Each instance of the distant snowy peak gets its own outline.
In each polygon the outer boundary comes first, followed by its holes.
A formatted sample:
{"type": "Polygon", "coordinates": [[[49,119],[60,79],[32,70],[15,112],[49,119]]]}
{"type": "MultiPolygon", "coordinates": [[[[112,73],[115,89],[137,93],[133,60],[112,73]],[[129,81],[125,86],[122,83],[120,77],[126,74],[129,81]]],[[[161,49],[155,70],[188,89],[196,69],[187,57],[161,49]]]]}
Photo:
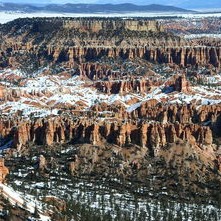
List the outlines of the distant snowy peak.
{"type": "Polygon", "coordinates": [[[127,3],[121,4],[69,4],[71,3],[65,4],[50,4],[43,6],[38,6],[30,4],[26,4],[6,3],[0,3],[0,11],[16,11],[31,12],[48,11],[52,12],[73,13],[112,13],[116,12],[120,13],[131,12],[189,12],[189,11],[182,8],[175,7],[173,6],[169,6],[156,4],[144,5],[142,5],[144,6],[127,3]]]}
{"type": "Polygon", "coordinates": [[[18,12],[16,11],[27,12],[34,12],[39,10],[39,8],[32,5],[27,4],[23,4],[9,3],[5,3],[1,2],[0,5],[0,11],[13,11],[18,12]]]}

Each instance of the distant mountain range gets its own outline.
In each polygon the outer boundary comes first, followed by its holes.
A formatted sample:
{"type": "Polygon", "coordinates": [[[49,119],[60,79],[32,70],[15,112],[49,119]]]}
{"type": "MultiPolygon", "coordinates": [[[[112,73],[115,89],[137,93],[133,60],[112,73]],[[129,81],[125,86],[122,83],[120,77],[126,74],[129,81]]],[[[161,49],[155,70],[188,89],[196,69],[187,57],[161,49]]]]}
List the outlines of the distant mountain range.
{"type": "Polygon", "coordinates": [[[9,11],[30,12],[36,12],[43,11],[52,12],[73,13],[117,13],[138,12],[192,12],[189,10],[172,6],[158,5],[159,4],[143,5],[144,6],[127,3],[123,4],[61,4],[63,5],[57,4],[51,4],[43,6],[37,6],[30,4],[26,4],[6,3],[1,3],[0,6],[0,11],[9,11]]]}

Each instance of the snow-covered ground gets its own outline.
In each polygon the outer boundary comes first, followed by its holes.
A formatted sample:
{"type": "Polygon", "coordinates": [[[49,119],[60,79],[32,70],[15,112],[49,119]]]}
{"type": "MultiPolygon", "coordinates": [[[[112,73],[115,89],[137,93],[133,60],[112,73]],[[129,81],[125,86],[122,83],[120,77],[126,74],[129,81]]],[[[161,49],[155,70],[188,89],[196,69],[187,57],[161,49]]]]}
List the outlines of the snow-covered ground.
{"type": "Polygon", "coordinates": [[[83,81],[79,76],[73,76],[60,74],[54,75],[49,75],[39,74],[32,78],[25,78],[22,72],[5,70],[5,71],[0,72],[1,87],[4,95],[7,99],[2,98],[0,102],[0,107],[2,114],[9,116],[19,111],[22,112],[22,116],[28,117],[29,116],[42,117],[50,115],[57,115],[59,110],[67,109],[72,110],[76,108],[79,110],[85,111],[89,110],[91,106],[104,102],[110,105],[117,103],[123,104],[129,113],[138,108],[142,103],[154,98],[160,102],[165,101],[169,103],[189,103],[193,101],[199,104],[214,104],[221,103],[221,95],[219,86],[221,82],[221,76],[219,75],[204,78],[206,84],[211,84],[214,86],[209,88],[210,87],[202,85],[191,87],[191,93],[181,93],[174,91],[165,91],[164,84],[156,87],[152,87],[151,91],[144,94],[130,92],[123,94],[111,94],[103,93],[97,90],[94,85],[94,82],[87,80],[83,81]],[[21,86],[17,86],[15,82],[10,85],[8,80],[4,80],[7,76],[20,80],[21,86]]]}
{"type": "Polygon", "coordinates": [[[16,179],[22,179],[22,183],[16,184],[14,185],[16,189],[19,189],[21,184],[25,189],[26,193],[35,188],[39,195],[41,195],[42,187],[47,191],[47,195],[57,196],[61,199],[67,202],[75,201],[92,208],[97,209],[104,215],[105,214],[110,213],[113,219],[117,217],[118,210],[126,212],[129,217],[134,220],[141,220],[145,221],[149,220],[154,221],[157,215],[164,218],[160,220],[169,220],[169,216],[181,221],[194,220],[195,214],[198,214],[206,220],[210,220],[212,213],[215,220],[220,220],[221,216],[221,212],[215,205],[209,204],[198,204],[179,201],[173,200],[169,198],[165,201],[165,196],[169,195],[166,188],[162,186],[162,190],[157,193],[151,188],[134,186],[133,194],[125,188],[124,190],[115,187],[122,185],[121,181],[115,178],[111,180],[112,184],[109,187],[110,180],[104,180],[88,181],[85,179],[71,178],[65,174],[59,173],[59,176],[53,177],[52,175],[49,180],[44,182],[36,182],[25,180],[22,176],[22,178],[17,177],[16,179]],[[60,176],[59,180],[63,182],[58,182],[58,177],[60,176]]]}
{"type": "MultiPolygon", "coordinates": [[[[25,210],[26,208],[29,212],[34,213],[36,205],[37,207],[37,209],[40,203],[36,201],[37,200],[33,198],[33,196],[31,200],[23,197],[17,192],[16,192],[11,188],[5,185],[0,183],[0,188],[2,192],[2,195],[6,198],[4,199],[8,199],[12,205],[17,205],[23,208],[26,207],[25,210]]],[[[41,211],[39,214],[40,216],[40,220],[43,221],[49,221],[51,220],[50,217],[43,215],[41,211]]]]}
{"type": "Polygon", "coordinates": [[[204,37],[211,38],[221,38],[221,34],[191,34],[189,35],[184,35],[184,38],[189,39],[200,38],[204,37]]]}
{"type": "Polygon", "coordinates": [[[92,13],[88,14],[84,13],[62,13],[42,12],[33,13],[13,12],[0,12],[0,23],[6,23],[15,19],[19,18],[23,18],[44,17],[121,17],[125,18],[130,17],[166,17],[177,16],[187,18],[194,18],[215,17],[221,17],[221,13],[216,13],[218,12],[212,13],[190,13],[170,12],[164,12],[166,13],[159,12],[143,13],[139,12],[129,13],[92,13]]]}

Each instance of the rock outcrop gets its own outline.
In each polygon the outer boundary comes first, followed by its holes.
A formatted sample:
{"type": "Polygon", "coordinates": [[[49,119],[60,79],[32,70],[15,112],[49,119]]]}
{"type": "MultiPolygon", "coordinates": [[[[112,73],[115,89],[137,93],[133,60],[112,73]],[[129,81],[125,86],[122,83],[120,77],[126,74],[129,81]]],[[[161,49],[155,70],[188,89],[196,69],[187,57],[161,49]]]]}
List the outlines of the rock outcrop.
{"type": "Polygon", "coordinates": [[[210,64],[216,67],[220,67],[221,54],[220,47],[215,46],[211,47],[198,46],[168,33],[164,32],[162,27],[158,22],[151,20],[134,20],[112,19],[77,19],[63,18],[45,19],[37,18],[35,19],[23,19],[3,25],[1,31],[3,43],[0,48],[1,54],[0,63],[0,67],[12,67],[25,66],[27,69],[27,63],[34,63],[33,68],[39,67],[45,64],[66,63],[67,66],[73,68],[76,63],[81,63],[84,61],[89,61],[103,57],[115,58],[120,57],[124,59],[129,59],[142,58],[152,62],[175,64],[183,66],[192,65],[206,65],[210,64]],[[38,63],[35,62],[37,58],[40,58],[38,63]]]}
{"type": "Polygon", "coordinates": [[[2,157],[0,160],[0,183],[3,183],[5,179],[5,178],[8,174],[9,172],[8,168],[4,165],[4,160],[2,157]]]}
{"type": "Polygon", "coordinates": [[[96,82],[95,87],[100,91],[104,93],[111,94],[119,94],[121,95],[126,94],[131,92],[140,93],[142,94],[143,93],[150,91],[151,87],[151,83],[149,80],[145,79],[133,79],[133,78],[131,79],[115,81],[110,81],[96,82]]]}
{"type": "Polygon", "coordinates": [[[69,142],[76,143],[90,143],[94,145],[103,145],[105,142],[114,144],[120,146],[125,146],[129,144],[133,144],[147,148],[151,150],[163,147],[169,143],[174,143],[179,139],[185,141],[192,142],[193,145],[210,145],[213,143],[212,130],[208,127],[186,123],[174,123],[176,124],[168,123],[150,123],[146,122],[136,123],[129,122],[125,123],[120,122],[99,122],[71,119],[57,117],[52,120],[47,120],[43,119],[27,123],[19,124],[15,133],[15,139],[14,141],[16,146],[23,146],[30,142],[43,145],[52,145],[55,143],[69,142]],[[41,135],[42,139],[35,139],[41,135]],[[23,137],[25,133],[27,136],[23,137]]]}
{"type": "Polygon", "coordinates": [[[112,19],[106,20],[108,19],[93,20],[95,19],[82,19],[76,20],[78,19],[73,20],[69,19],[70,20],[65,20],[63,26],[67,29],[79,29],[83,32],[96,32],[96,33],[104,29],[107,30],[117,30],[122,29],[134,31],[149,31],[158,32],[163,31],[163,27],[159,24],[159,22],[153,20],[145,21],[141,21],[133,19],[134,20],[123,20],[119,22],[119,20],[112,19]]]}
{"type": "Polygon", "coordinates": [[[23,146],[30,142],[40,145],[47,145],[51,146],[55,143],[64,143],[68,142],[79,143],[90,143],[94,145],[105,144],[105,142],[115,144],[119,146],[124,146],[130,143],[149,148],[162,147],[169,143],[174,143],[179,139],[186,141],[190,141],[195,145],[211,145],[213,142],[213,134],[219,131],[221,113],[221,109],[220,105],[206,105],[199,107],[195,105],[180,105],[176,104],[163,106],[153,99],[142,104],[131,112],[127,112],[126,109],[120,106],[109,106],[105,104],[92,107],[94,115],[89,112],[87,113],[94,117],[88,119],[86,114],[83,120],[77,117],[67,117],[63,116],[50,118],[38,118],[30,120],[23,120],[18,118],[17,120],[2,118],[0,122],[1,134],[4,137],[13,137],[15,146],[19,149],[23,146]],[[102,117],[105,117],[105,110],[107,113],[107,121],[99,120],[100,112],[104,112],[102,117]],[[110,118],[109,112],[116,115],[110,118]]]}
{"type": "Polygon", "coordinates": [[[187,80],[185,75],[181,75],[180,77],[179,75],[175,82],[175,86],[174,87],[176,91],[185,93],[189,93],[191,91],[190,86],[190,84],[187,80]]]}

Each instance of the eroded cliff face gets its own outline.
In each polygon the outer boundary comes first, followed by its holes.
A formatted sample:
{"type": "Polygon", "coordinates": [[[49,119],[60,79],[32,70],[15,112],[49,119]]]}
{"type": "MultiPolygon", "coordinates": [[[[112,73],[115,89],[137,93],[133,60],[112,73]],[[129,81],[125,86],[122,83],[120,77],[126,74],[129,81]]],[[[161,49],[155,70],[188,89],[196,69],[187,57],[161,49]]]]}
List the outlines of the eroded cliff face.
{"type": "MultiPolygon", "coordinates": [[[[184,67],[190,65],[196,66],[194,65],[204,66],[210,64],[218,68],[220,67],[221,55],[221,51],[220,47],[188,46],[187,48],[178,46],[170,47],[166,46],[162,48],[163,47],[159,47],[148,45],[151,42],[147,40],[147,42],[143,42],[143,44],[138,46],[131,44],[123,46],[123,45],[116,46],[116,44],[98,45],[91,46],[90,44],[87,46],[80,46],[66,47],[61,44],[59,48],[55,46],[42,47],[38,49],[35,48],[38,46],[33,46],[31,53],[25,46],[21,46],[18,50],[14,50],[13,47],[14,46],[5,48],[5,50],[1,50],[2,55],[1,58],[1,67],[9,67],[18,66],[19,55],[20,56],[25,52],[28,56],[32,56],[33,52],[35,57],[42,57],[39,61],[39,66],[47,62],[52,63],[66,63],[67,66],[71,68],[76,64],[80,63],[83,61],[91,61],[95,58],[100,58],[106,56],[110,58],[115,58],[120,57],[124,59],[130,59],[141,58],[151,62],[174,64],[180,65],[184,67]],[[9,54],[8,51],[12,51],[9,54]]],[[[167,42],[164,43],[167,45],[167,42]]]]}
{"type": "MultiPolygon", "coordinates": [[[[95,109],[95,114],[93,119],[70,117],[63,117],[41,118],[30,120],[1,120],[2,135],[6,136],[9,135],[14,135],[14,143],[19,149],[30,142],[37,145],[46,145],[50,146],[56,143],[86,143],[94,145],[104,145],[107,143],[118,145],[120,147],[132,144],[148,149],[150,154],[157,156],[157,152],[164,147],[171,143],[175,143],[180,140],[187,142],[194,146],[205,148],[214,144],[213,138],[219,124],[221,113],[221,109],[220,105],[203,106],[197,109],[194,105],[171,105],[165,107],[153,100],[143,104],[136,110],[127,114],[123,113],[126,110],[117,108],[116,112],[122,111],[119,115],[124,116],[124,120],[116,119],[102,120],[96,117],[96,111],[98,114],[101,109],[95,109]]],[[[107,107],[103,107],[107,110],[107,107]]]]}
{"type": "Polygon", "coordinates": [[[112,19],[106,20],[102,19],[94,21],[93,19],[84,19],[74,20],[68,19],[70,20],[65,20],[63,24],[64,28],[69,29],[77,29],[81,31],[82,32],[94,32],[96,33],[104,29],[107,30],[111,30],[109,29],[115,30],[122,29],[134,31],[151,31],[156,32],[163,31],[163,27],[157,21],[153,20],[146,21],[130,20],[120,20],[122,21],[112,19]]]}
{"type": "Polygon", "coordinates": [[[84,61],[89,61],[106,56],[110,58],[115,58],[120,57],[124,59],[130,59],[141,58],[152,62],[176,64],[183,66],[192,65],[206,65],[210,64],[216,67],[220,67],[221,52],[219,47],[213,46],[198,46],[194,43],[189,42],[171,34],[164,32],[162,27],[157,21],[139,20],[105,19],[96,20],[80,19],[66,19],[62,18],[46,19],[22,19],[14,21],[2,26],[1,35],[2,43],[0,48],[1,54],[0,63],[1,67],[8,67],[25,65],[28,61],[33,63],[37,59],[38,61],[36,65],[40,67],[46,64],[63,63],[72,68],[76,63],[78,64],[84,61]]]}

